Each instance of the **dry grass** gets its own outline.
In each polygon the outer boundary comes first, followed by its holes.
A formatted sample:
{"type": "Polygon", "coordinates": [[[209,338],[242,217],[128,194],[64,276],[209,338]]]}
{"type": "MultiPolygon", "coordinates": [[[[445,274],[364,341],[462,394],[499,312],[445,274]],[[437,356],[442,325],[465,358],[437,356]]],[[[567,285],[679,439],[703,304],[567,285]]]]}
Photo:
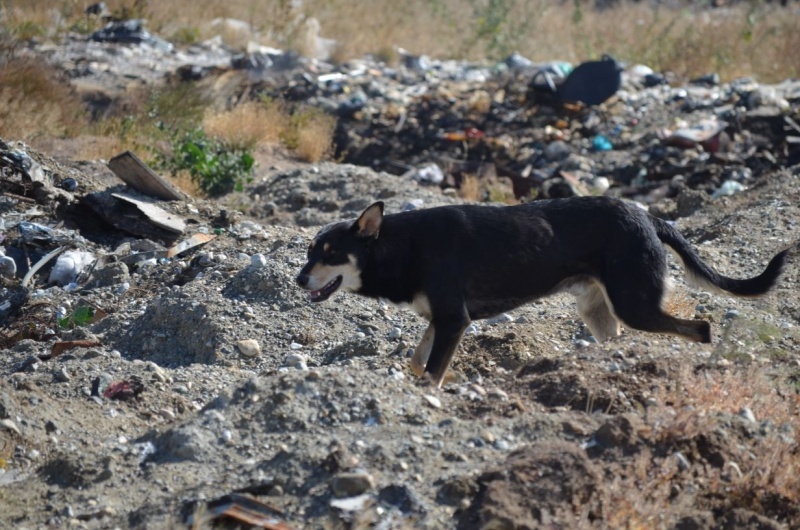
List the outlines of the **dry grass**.
{"type": "Polygon", "coordinates": [[[333,137],[336,121],[334,117],[313,108],[298,108],[291,110],[282,102],[271,100],[258,102],[247,102],[226,111],[207,115],[203,122],[203,130],[209,135],[236,149],[251,150],[261,145],[271,145],[281,142],[296,153],[298,157],[305,161],[315,163],[330,156],[333,149],[333,137]]]}
{"type": "Polygon", "coordinates": [[[481,202],[483,199],[483,192],[480,184],[480,180],[476,175],[466,174],[462,179],[458,191],[459,197],[472,202],[481,202]]]}
{"type": "MultiPolygon", "coordinates": [[[[797,7],[781,8],[778,3],[755,0],[720,9],[706,9],[706,2],[682,8],[653,7],[647,2],[622,2],[613,8],[597,12],[589,1],[555,2],[548,0],[439,0],[435,3],[424,0],[362,2],[355,0],[308,0],[298,7],[285,0],[230,0],[224,3],[211,0],[178,0],[169,2],[108,0],[112,14],[147,17],[151,31],[183,42],[206,39],[220,32],[229,44],[240,47],[251,41],[304,50],[315,47],[308,39],[312,18],[318,22],[320,36],[338,40],[336,58],[343,59],[370,53],[389,58],[397,47],[442,58],[499,59],[516,50],[536,61],[563,60],[577,62],[609,53],[622,60],[647,64],[655,69],[674,72],[683,77],[717,71],[724,79],[753,74],[763,81],[777,81],[800,75],[800,68],[795,51],[800,48],[797,7]],[[216,29],[209,23],[216,18],[234,18],[248,23],[246,31],[216,29]]],[[[91,29],[79,3],[65,1],[55,6],[47,0],[6,0],[0,20],[13,36],[24,37],[51,35],[69,28],[91,29]]]]}
{"type": "Polygon", "coordinates": [[[323,115],[307,124],[297,132],[297,146],[296,150],[299,157],[308,162],[315,163],[325,158],[329,157],[333,150],[333,144],[332,140],[335,124],[335,120],[332,116],[323,115]]]}
{"type": "MultiPolygon", "coordinates": [[[[758,421],[769,420],[779,432],[785,432],[793,439],[800,435],[800,395],[786,383],[769,374],[763,369],[740,368],[722,373],[683,371],[674,388],[664,389],[658,399],[662,403],[670,403],[670,408],[654,412],[659,424],[655,436],[663,440],[678,440],[696,437],[700,434],[708,431],[709,418],[719,412],[736,414],[744,407],[750,408],[758,421]]],[[[763,503],[772,496],[782,497],[796,506],[800,503],[800,445],[788,441],[775,434],[755,438],[750,447],[740,449],[735,462],[740,472],[733,473],[730,469],[719,470],[729,476],[727,482],[711,485],[737,505],[763,512],[763,503]]]]}
{"type": "Polygon", "coordinates": [[[0,49],[0,136],[31,142],[46,136],[51,137],[71,136],[81,129],[85,123],[82,113],[82,102],[67,82],[56,76],[50,68],[38,61],[24,57],[19,57],[13,49],[0,49]]]}
{"type": "Polygon", "coordinates": [[[333,149],[333,138],[336,122],[335,118],[318,109],[309,107],[293,109],[289,122],[289,126],[282,131],[281,139],[285,146],[291,150],[295,151],[300,158],[306,161],[314,163],[329,156],[333,149]]]}
{"type": "Polygon", "coordinates": [[[216,138],[237,149],[252,149],[261,144],[271,144],[277,142],[290,123],[290,116],[281,104],[274,102],[247,102],[231,109],[220,113],[207,114],[203,121],[203,128],[209,136],[216,138]]]}
{"type": "Polygon", "coordinates": [[[676,409],[690,408],[698,413],[707,415],[716,412],[736,414],[744,407],[750,407],[757,419],[769,419],[777,424],[785,424],[792,425],[800,435],[800,397],[785,384],[768,375],[763,369],[742,368],[720,373],[703,372],[695,373],[687,368],[682,373],[672,388],[662,388],[657,398],[660,403],[668,403],[676,409]]]}
{"type": "MultiPolygon", "coordinates": [[[[780,437],[776,432],[747,438],[746,442],[737,441],[736,428],[731,428],[728,446],[721,447],[726,463],[722,468],[711,466],[698,466],[691,472],[680,471],[674,452],[709,439],[718,439],[714,434],[720,427],[715,418],[718,413],[736,414],[745,406],[752,410],[758,421],[770,420],[779,432],[786,432],[795,439],[800,433],[800,398],[796,392],[761,369],[755,370],[744,368],[721,373],[704,371],[696,373],[688,368],[681,372],[674,384],[660,389],[656,396],[660,406],[649,408],[645,420],[647,429],[642,433],[652,446],[643,448],[625,463],[624,470],[616,474],[609,486],[609,509],[603,515],[609,528],[673,528],[675,515],[698,509],[698,497],[725,503],[727,507],[742,507],[774,517],[783,517],[800,503],[800,445],[780,437]],[[691,484],[704,484],[696,494],[675,494],[675,485],[681,493],[687,481],[691,484]]],[[[684,455],[691,459],[694,455],[688,452],[684,455]]],[[[725,444],[726,436],[720,443],[725,444]]]]}

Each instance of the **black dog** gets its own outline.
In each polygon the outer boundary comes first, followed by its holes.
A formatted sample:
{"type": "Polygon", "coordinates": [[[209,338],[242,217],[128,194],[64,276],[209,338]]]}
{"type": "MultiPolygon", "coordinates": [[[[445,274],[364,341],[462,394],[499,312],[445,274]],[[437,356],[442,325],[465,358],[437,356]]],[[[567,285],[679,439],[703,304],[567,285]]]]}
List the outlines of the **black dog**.
{"type": "Polygon", "coordinates": [[[416,374],[429,373],[440,386],[465,329],[472,320],[488,318],[549,294],[565,290],[577,296],[578,311],[595,338],[601,341],[620,334],[619,321],[636,330],[674,334],[705,343],[711,342],[710,327],[707,321],[678,319],[665,313],[661,306],[667,287],[667,259],[663,243],[669,246],[683,262],[689,283],[745,297],[763,295],[774,285],[782,270],[788,249],[776,255],[761,275],[742,280],[724,277],[705,264],[674,227],[630,204],[603,196],[539,201],[517,206],[499,207],[470,205],[437,207],[383,216],[383,202],[371,204],[356,221],[336,222],[321,229],[309,247],[308,260],[296,280],[314,302],[324,301],[339,289],[407,305],[430,321],[411,363],[416,374]]]}

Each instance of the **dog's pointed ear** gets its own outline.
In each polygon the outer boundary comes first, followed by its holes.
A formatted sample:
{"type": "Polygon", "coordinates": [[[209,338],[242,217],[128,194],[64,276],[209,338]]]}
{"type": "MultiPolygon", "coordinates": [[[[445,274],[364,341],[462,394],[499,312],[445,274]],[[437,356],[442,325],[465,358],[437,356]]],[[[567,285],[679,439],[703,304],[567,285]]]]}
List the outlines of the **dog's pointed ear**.
{"type": "Polygon", "coordinates": [[[378,236],[383,219],[384,205],[383,201],[379,201],[374,203],[364,210],[354,224],[353,228],[358,236],[368,238],[377,238],[378,236]]]}

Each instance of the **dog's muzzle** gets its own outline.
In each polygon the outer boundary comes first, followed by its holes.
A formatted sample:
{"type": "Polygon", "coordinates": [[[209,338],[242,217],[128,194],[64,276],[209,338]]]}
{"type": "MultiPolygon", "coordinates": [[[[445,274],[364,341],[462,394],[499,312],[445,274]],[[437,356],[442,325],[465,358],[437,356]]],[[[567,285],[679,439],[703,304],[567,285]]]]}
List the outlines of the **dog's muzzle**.
{"type": "Polygon", "coordinates": [[[310,275],[302,273],[296,277],[296,281],[300,287],[308,291],[309,296],[312,302],[321,302],[327,300],[342,284],[343,277],[339,275],[318,290],[309,290],[308,285],[310,281],[310,275]]]}

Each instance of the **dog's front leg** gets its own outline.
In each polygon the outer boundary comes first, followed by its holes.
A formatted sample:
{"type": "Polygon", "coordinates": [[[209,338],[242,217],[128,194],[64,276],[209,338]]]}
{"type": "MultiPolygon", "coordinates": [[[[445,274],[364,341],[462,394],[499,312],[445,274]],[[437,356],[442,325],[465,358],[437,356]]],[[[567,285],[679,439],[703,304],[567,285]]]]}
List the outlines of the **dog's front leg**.
{"type": "Polygon", "coordinates": [[[421,377],[424,375],[426,366],[428,362],[433,345],[435,333],[435,328],[432,322],[426,330],[416,349],[410,363],[410,369],[417,377],[421,377]]]}
{"type": "Polygon", "coordinates": [[[432,346],[425,370],[432,378],[437,387],[441,387],[448,368],[452,361],[463,334],[471,322],[464,309],[461,314],[449,315],[442,317],[434,314],[434,318],[429,329],[435,327],[432,346]]]}

